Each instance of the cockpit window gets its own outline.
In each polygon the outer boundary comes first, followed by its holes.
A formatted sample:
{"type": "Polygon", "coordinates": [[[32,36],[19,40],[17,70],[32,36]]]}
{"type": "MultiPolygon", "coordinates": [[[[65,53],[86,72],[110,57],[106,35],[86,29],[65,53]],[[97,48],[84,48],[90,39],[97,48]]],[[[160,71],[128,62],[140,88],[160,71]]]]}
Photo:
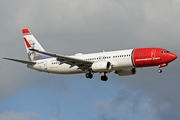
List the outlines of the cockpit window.
{"type": "Polygon", "coordinates": [[[170,53],[170,51],[161,51],[161,53],[170,53]]]}

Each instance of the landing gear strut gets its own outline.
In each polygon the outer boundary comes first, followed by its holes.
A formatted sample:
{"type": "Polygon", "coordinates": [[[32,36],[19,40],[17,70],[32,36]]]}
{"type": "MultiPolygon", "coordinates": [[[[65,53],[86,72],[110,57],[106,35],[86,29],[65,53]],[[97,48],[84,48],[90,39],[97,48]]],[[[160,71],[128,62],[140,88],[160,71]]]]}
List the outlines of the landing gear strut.
{"type": "Polygon", "coordinates": [[[94,75],[90,73],[86,73],[86,78],[90,78],[90,80],[93,76],[94,75]]]}
{"type": "Polygon", "coordinates": [[[106,77],[106,71],[102,77],[101,75],[101,80],[103,81],[107,81],[108,79],[107,75],[106,77]]]}

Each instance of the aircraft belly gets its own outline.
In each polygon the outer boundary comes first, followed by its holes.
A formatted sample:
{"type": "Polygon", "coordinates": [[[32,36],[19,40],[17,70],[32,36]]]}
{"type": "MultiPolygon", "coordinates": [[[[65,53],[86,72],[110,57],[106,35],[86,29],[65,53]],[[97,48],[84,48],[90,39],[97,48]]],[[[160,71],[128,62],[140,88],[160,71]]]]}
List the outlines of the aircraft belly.
{"type": "Polygon", "coordinates": [[[60,65],[57,65],[57,67],[50,68],[48,71],[52,73],[61,74],[72,74],[83,73],[83,71],[77,68],[79,67],[75,66],[71,68],[70,69],[70,65],[64,64],[60,65]]]}

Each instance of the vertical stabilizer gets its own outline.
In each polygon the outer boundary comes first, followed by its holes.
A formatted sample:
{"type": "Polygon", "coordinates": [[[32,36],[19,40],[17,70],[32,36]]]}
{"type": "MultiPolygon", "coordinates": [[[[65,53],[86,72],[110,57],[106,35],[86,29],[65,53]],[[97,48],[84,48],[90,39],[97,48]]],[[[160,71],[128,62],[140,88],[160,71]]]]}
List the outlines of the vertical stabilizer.
{"type": "Polygon", "coordinates": [[[43,59],[50,57],[45,55],[32,51],[28,50],[31,49],[36,49],[40,51],[45,51],[43,48],[36,39],[31,33],[29,30],[30,29],[23,29],[22,32],[24,36],[23,35],[24,39],[26,48],[29,60],[29,61],[33,61],[43,59]]]}

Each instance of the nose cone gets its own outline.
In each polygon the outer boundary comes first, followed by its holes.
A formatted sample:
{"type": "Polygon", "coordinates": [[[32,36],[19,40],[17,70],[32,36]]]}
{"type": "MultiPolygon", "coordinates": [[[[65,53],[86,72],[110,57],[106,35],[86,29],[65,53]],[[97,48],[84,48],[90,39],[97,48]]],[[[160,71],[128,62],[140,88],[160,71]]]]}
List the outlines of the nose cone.
{"type": "Polygon", "coordinates": [[[170,61],[172,61],[176,59],[177,59],[177,55],[176,55],[172,53],[170,53],[169,56],[170,61]]]}

